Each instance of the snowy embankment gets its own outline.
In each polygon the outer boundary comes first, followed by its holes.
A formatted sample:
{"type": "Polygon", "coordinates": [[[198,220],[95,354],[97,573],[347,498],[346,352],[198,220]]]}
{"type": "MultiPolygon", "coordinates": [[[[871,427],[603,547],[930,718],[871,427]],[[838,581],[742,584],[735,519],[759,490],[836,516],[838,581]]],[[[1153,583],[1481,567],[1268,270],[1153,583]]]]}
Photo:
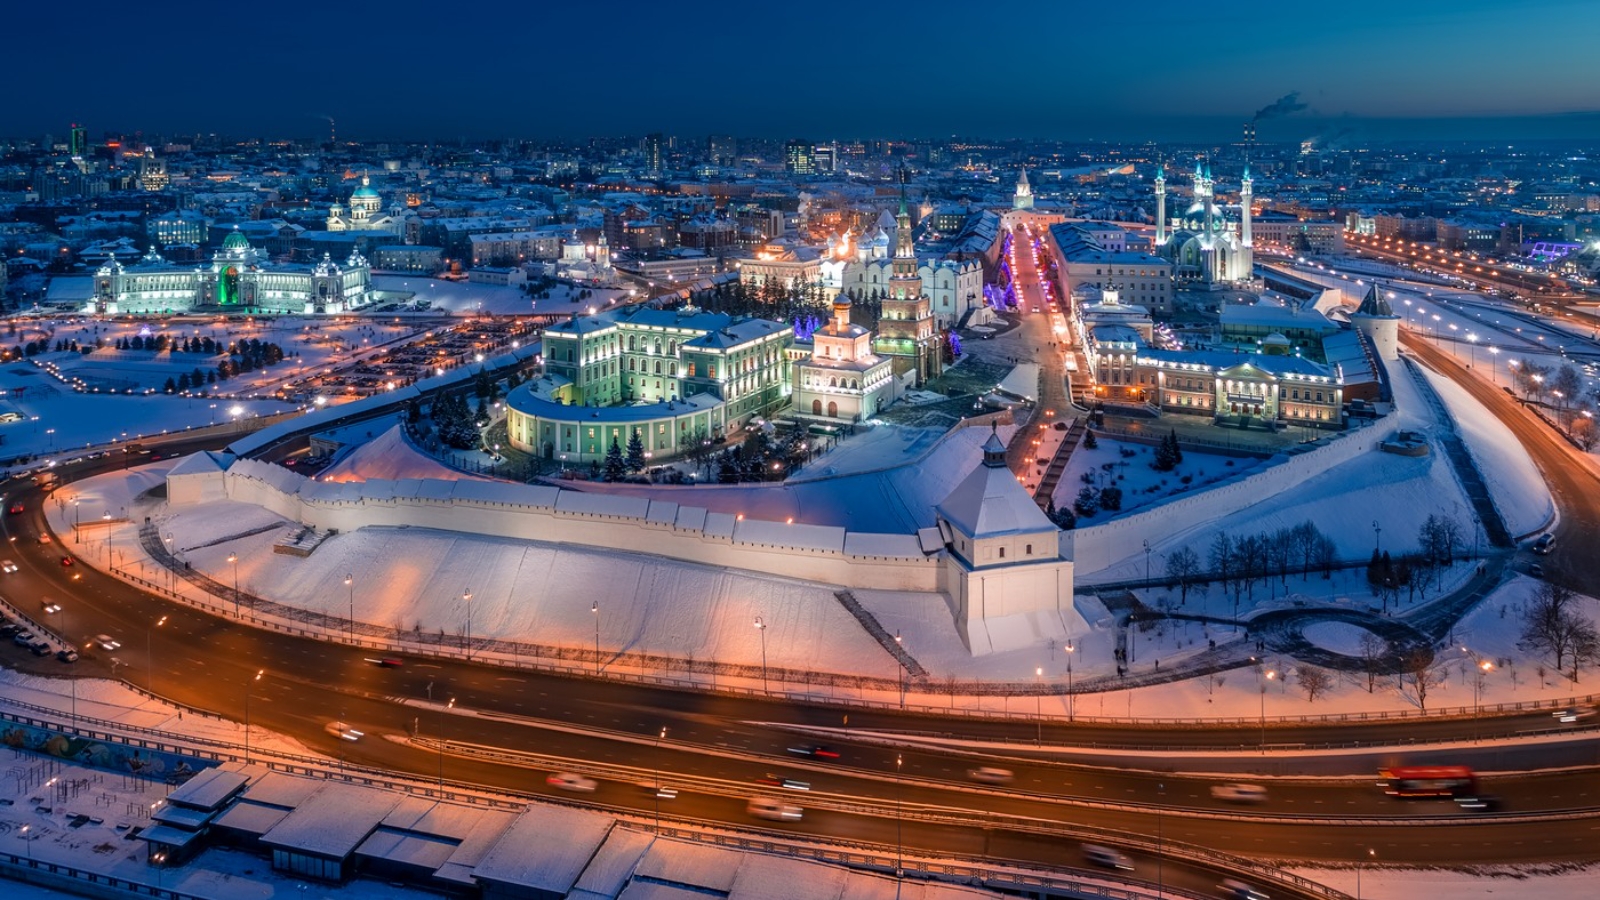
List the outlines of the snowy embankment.
{"type": "Polygon", "coordinates": [[[1493,501],[1514,537],[1527,534],[1547,526],[1555,513],[1553,501],[1548,488],[1532,459],[1506,426],[1462,388],[1449,379],[1427,370],[1422,370],[1456,421],[1461,435],[1483,476],[1493,501]]]}

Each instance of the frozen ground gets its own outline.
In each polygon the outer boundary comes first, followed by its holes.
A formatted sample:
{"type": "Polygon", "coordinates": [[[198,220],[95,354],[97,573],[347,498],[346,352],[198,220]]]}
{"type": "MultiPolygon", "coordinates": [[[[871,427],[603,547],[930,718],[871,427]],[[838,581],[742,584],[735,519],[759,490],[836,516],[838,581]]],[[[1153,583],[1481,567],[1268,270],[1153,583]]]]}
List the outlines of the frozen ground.
{"type": "MultiPolygon", "coordinates": [[[[1118,486],[1123,492],[1121,512],[1137,510],[1173,496],[1203,490],[1217,482],[1259,467],[1266,461],[1258,458],[1228,456],[1185,450],[1182,463],[1172,472],[1159,472],[1151,467],[1156,447],[1098,436],[1098,446],[1094,449],[1078,446],[1052,496],[1056,507],[1071,507],[1079,492],[1088,484],[1083,478],[1088,475],[1096,487],[1118,486]]],[[[1081,526],[1091,526],[1114,514],[1102,512],[1079,520],[1081,526]]]]}
{"type": "MultiPolygon", "coordinates": [[[[1600,874],[1596,866],[1560,865],[1495,868],[1485,867],[1469,871],[1434,869],[1399,869],[1376,865],[1365,867],[1360,874],[1360,896],[1366,900],[1414,900],[1418,898],[1460,900],[1592,900],[1600,874]]],[[[1357,894],[1357,872],[1351,869],[1297,869],[1292,872],[1353,896],[1357,894]]]]}
{"type": "Polygon", "coordinates": [[[1456,420],[1462,436],[1485,478],[1491,496],[1512,535],[1523,535],[1548,526],[1555,512],[1553,501],[1546,485],[1528,454],[1506,426],[1450,379],[1428,372],[1426,376],[1456,420]]]}
{"type": "Polygon", "coordinates": [[[215,401],[161,395],[129,396],[74,392],[47,373],[26,362],[0,366],[0,412],[17,412],[23,420],[0,424],[0,455],[70,455],[67,451],[115,441],[126,441],[234,420],[233,408],[238,407],[241,419],[295,409],[294,405],[274,400],[215,401]]]}
{"type": "MultiPolygon", "coordinates": [[[[590,288],[591,296],[581,301],[573,300],[574,296],[583,289],[565,285],[554,285],[549,298],[535,301],[520,286],[496,285],[474,282],[435,279],[411,275],[378,273],[372,277],[372,287],[379,291],[414,294],[411,303],[426,302],[430,305],[426,313],[436,315],[441,312],[457,315],[517,315],[533,313],[586,313],[600,310],[631,295],[629,291],[620,289],[590,288]]],[[[399,312],[373,312],[374,316],[413,315],[417,313],[403,310],[399,312]]]]}

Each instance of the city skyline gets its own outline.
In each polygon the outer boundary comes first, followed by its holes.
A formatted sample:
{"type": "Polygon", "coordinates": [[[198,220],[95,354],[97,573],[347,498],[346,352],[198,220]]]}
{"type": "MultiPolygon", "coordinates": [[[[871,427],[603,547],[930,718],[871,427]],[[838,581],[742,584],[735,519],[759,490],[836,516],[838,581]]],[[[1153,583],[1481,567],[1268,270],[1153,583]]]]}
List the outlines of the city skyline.
{"type": "MultiPolygon", "coordinates": [[[[1200,16],[1184,5],[1158,0],[1131,16],[1116,8],[1045,8],[984,23],[980,11],[944,0],[888,4],[808,25],[786,8],[703,3],[691,19],[675,7],[625,4],[603,26],[576,8],[497,12],[459,23],[439,22],[430,7],[410,1],[327,10],[317,22],[261,15],[218,36],[212,7],[181,1],[147,24],[159,45],[227,50],[225,67],[197,59],[175,73],[170,53],[133,55],[112,65],[73,63],[95,48],[39,7],[14,12],[15,33],[35,36],[14,46],[10,64],[25,88],[8,105],[7,136],[63,133],[69,122],[85,123],[93,135],[136,131],[314,138],[327,133],[330,119],[351,140],[554,139],[626,134],[929,138],[952,135],[1077,140],[1234,141],[1255,117],[1262,143],[1290,143],[1341,132],[1349,141],[1580,138],[1600,135],[1600,111],[1585,87],[1600,78],[1600,63],[1551,33],[1577,35],[1600,30],[1600,8],[1567,0],[1541,0],[1514,8],[1484,2],[1408,4],[1403,13],[1367,0],[1346,4],[1337,17],[1250,2],[1200,16]],[[138,96],[107,81],[121,71],[138,96]]],[[[91,1],[80,20],[114,21],[118,7],[91,1]]]]}

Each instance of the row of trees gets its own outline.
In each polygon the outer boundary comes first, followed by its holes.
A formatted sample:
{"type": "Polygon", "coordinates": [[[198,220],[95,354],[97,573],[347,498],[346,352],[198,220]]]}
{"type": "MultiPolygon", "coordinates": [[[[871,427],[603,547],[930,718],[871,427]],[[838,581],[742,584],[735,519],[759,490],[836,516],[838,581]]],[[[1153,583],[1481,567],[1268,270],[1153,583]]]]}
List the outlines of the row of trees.
{"type": "Polygon", "coordinates": [[[1550,406],[1555,412],[1558,420],[1577,444],[1586,451],[1593,449],[1600,440],[1600,428],[1596,424],[1594,417],[1600,404],[1600,388],[1584,391],[1584,379],[1575,366],[1567,362],[1555,368],[1524,359],[1509,361],[1508,366],[1513,383],[1526,399],[1536,399],[1541,404],[1550,406]]]}
{"type": "Polygon", "coordinates": [[[1366,578],[1374,594],[1382,599],[1385,609],[1390,602],[1398,602],[1402,591],[1406,592],[1408,602],[1425,597],[1430,586],[1435,589],[1441,588],[1443,574],[1454,561],[1463,542],[1461,524],[1451,518],[1430,514],[1419,528],[1417,549],[1396,559],[1387,551],[1374,550],[1366,570],[1366,578]]]}
{"type": "Polygon", "coordinates": [[[1553,581],[1544,581],[1526,606],[1523,628],[1519,645],[1522,649],[1547,655],[1552,658],[1557,672],[1569,666],[1572,680],[1577,683],[1580,666],[1600,662],[1600,633],[1591,619],[1575,608],[1579,597],[1570,589],[1553,581]]]}
{"type": "Polygon", "coordinates": [[[1213,537],[1205,562],[1194,548],[1182,547],[1167,554],[1164,560],[1164,573],[1169,583],[1180,592],[1180,603],[1186,603],[1188,590],[1214,581],[1233,594],[1236,615],[1239,599],[1252,599],[1255,586],[1264,581],[1270,586],[1275,577],[1286,587],[1288,575],[1298,570],[1305,579],[1314,570],[1321,569],[1324,578],[1330,577],[1337,560],[1335,543],[1309,520],[1294,526],[1237,537],[1222,531],[1213,537]]]}

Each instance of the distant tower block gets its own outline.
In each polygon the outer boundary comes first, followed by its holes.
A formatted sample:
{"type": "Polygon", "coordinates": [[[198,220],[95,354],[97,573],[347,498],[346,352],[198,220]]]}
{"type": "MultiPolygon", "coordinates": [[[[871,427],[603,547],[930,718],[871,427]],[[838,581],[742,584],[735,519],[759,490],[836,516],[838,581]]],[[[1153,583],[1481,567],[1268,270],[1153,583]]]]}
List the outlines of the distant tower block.
{"type": "Polygon", "coordinates": [[[1025,167],[1020,172],[1014,193],[1013,208],[1019,210],[1027,210],[1034,208],[1034,198],[1031,186],[1028,180],[1025,167]]]}
{"type": "Polygon", "coordinates": [[[1154,181],[1156,202],[1157,203],[1154,244],[1157,251],[1167,243],[1166,197],[1166,181],[1164,175],[1164,166],[1158,166],[1157,174],[1154,181]]]}
{"type": "Polygon", "coordinates": [[[1385,362],[1392,362],[1398,359],[1398,336],[1399,320],[1385,296],[1378,286],[1374,283],[1351,318],[1352,324],[1367,337],[1379,359],[1385,362]]]}

